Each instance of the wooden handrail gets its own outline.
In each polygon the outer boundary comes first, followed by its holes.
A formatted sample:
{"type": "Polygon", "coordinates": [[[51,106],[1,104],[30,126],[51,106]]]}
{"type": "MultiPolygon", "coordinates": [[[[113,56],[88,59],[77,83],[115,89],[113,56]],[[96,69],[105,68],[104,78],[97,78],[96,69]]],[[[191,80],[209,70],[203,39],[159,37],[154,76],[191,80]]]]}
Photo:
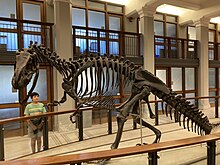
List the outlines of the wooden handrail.
{"type": "Polygon", "coordinates": [[[57,115],[69,113],[75,112],[77,110],[75,109],[71,110],[60,111],[54,112],[49,112],[38,115],[32,116],[27,116],[19,117],[11,118],[0,120],[0,125],[3,124],[9,123],[11,122],[22,121],[38,117],[52,116],[57,115]]]}
{"type": "Polygon", "coordinates": [[[46,164],[57,164],[78,163],[96,160],[106,159],[120,157],[133,155],[147,153],[152,153],[164,150],[172,149],[192,145],[199,144],[207,142],[215,141],[220,139],[220,133],[216,133],[210,135],[193,137],[189,138],[182,139],[163,142],[151,144],[146,145],[129,147],[117,149],[92,152],[83,153],[66,155],[58,156],[52,156],[40,158],[35,158],[23,160],[18,160],[8,161],[2,162],[2,165],[30,165],[35,164],[33,165],[46,164]]]}
{"type": "MultiPolygon", "coordinates": [[[[54,112],[49,112],[35,116],[31,116],[25,117],[27,116],[19,117],[11,118],[0,120],[0,124],[4,124],[12,122],[21,121],[22,121],[33,118],[40,117],[51,116],[64,114],[69,113],[75,112],[77,110],[75,109],[71,110],[67,110],[54,112]]],[[[186,100],[189,99],[201,99],[216,98],[220,98],[220,96],[205,96],[203,97],[199,97],[185,98],[186,100]]],[[[82,110],[82,111],[94,109],[91,107],[85,107],[80,109],[82,110]]],[[[149,101],[149,103],[151,103],[164,102],[161,100],[152,100],[154,101],[149,101]]],[[[120,105],[121,104],[116,104],[116,106],[120,105]]],[[[143,103],[145,103],[144,101],[143,103]]]]}

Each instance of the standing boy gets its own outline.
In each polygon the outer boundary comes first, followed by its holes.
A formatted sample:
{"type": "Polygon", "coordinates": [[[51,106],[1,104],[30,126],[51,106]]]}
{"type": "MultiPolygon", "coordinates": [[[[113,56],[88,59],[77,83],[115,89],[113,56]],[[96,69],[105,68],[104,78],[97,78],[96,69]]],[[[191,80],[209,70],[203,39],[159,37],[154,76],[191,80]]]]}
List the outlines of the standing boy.
{"type": "MultiPolygon", "coordinates": [[[[32,153],[35,153],[35,149],[36,143],[37,141],[37,151],[39,152],[41,149],[41,138],[43,134],[42,132],[43,126],[43,122],[42,117],[37,117],[39,118],[33,118],[29,120],[27,120],[28,124],[28,134],[31,139],[31,145],[32,153]]],[[[41,114],[46,112],[46,110],[44,106],[44,104],[39,102],[39,95],[37,92],[33,92],[31,95],[32,103],[31,103],[26,106],[24,114],[27,116],[32,116],[41,114]]]]}

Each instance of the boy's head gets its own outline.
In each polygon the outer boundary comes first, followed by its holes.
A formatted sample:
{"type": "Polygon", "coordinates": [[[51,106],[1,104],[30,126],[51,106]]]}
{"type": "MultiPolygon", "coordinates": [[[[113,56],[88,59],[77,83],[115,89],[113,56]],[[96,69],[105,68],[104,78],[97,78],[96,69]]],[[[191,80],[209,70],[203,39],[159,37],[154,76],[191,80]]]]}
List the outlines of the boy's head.
{"type": "Polygon", "coordinates": [[[32,100],[33,98],[33,96],[38,96],[39,98],[39,94],[37,92],[33,92],[33,94],[32,92],[30,96],[31,98],[32,100]]]}

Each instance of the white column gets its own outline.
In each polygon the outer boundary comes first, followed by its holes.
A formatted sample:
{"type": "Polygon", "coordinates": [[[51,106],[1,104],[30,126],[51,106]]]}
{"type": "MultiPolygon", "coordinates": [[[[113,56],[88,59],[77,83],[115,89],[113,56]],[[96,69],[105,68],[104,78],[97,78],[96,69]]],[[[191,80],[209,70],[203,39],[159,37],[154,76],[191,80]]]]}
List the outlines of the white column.
{"type": "Polygon", "coordinates": [[[144,69],[145,69],[154,74],[155,68],[155,61],[154,44],[154,15],[156,11],[156,8],[143,7],[141,11],[139,12],[140,18],[140,31],[143,35],[143,43],[142,47],[144,60],[144,69]]]}
{"type": "MultiPolygon", "coordinates": [[[[143,7],[141,11],[139,11],[140,21],[140,31],[142,35],[142,47],[141,49],[143,53],[143,68],[148,71],[154,74],[155,72],[155,62],[154,43],[154,15],[156,11],[156,9],[155,7],[151,7],[147,6],[149,7],[143,7]]],[[[144,104],[142,108],[144,117],[149,117],[149,112],[146,104],[144,104]]],[[[155,96],[151,95],[150,94],[149,100],[154,100],[155,98],[155,96]]],[[[154,110],[155,106],[151,106],[152,110],[154,110]]]]}
{"type": "MultiPolygon", "coordinates": [[[[198,85],[198,95],[201,96],[209,96],[209,68],[208,49],[208,43],[209,39],[208,32],[209,19],[202,17],[204,18],[198,19],[200,20],[195,21],[196,29],[196,37],[198,41],[198,50],[197,48],[199,58],[198,85]]],[[[203,99],[199,101],[199,108],[202,109],[206,109],[210,108],[209,100],[207,99],[203,99]]]]}
{"type": "MultiPolygon", "coordinates": [[[[54,33],[55,39],[55,50],[60,57],[61,59],[65,59],[68,60],[73,57],[72,52],[72,46],[73,48],[72,41],[72,1],[70,0],[54,0],[54,22],[55,24],[54,29],[55,35],[54,33]]],[[[67,115],[60,115],[56,118],[55,123],[55,128],[59,131],[68,131],[72,129],[76,126],[72,124],[69,119],[70,114],[65,114],[67,115]]],[[[61,85],[63,81],[63,78],[55,68],[54,69],[54,99],[60,101],[63,95],[64,91],[61,85]]],[[[74,104],[74,100],[68,96],[67,97],[67,101],[59,106],[58,106],[56,110],[59,111],[66,110],[70,110],[75,108],[74,104]]]]}

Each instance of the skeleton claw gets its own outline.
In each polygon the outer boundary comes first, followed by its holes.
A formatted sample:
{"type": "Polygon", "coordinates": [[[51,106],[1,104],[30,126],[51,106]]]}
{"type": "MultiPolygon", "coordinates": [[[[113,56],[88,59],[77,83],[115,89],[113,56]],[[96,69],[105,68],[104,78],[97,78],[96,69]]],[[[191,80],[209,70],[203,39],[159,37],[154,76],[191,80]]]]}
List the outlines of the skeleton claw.
{"type": "Polygon", "coordinates": [[[60,105],[60,102],[59,102],[55,100],[56,101],[54,101],[51,103],[47,103],[47,106],[56,106],[60,105]]]}
{"type": "Polygon", "coordinates": [[[78,114],[79,113],[75,112],[71,115],[70,116],[70,120],[73,124],[76,123],[76,120],[73,121],[73,117],[76,116],[76,118],[78,114]]]}

